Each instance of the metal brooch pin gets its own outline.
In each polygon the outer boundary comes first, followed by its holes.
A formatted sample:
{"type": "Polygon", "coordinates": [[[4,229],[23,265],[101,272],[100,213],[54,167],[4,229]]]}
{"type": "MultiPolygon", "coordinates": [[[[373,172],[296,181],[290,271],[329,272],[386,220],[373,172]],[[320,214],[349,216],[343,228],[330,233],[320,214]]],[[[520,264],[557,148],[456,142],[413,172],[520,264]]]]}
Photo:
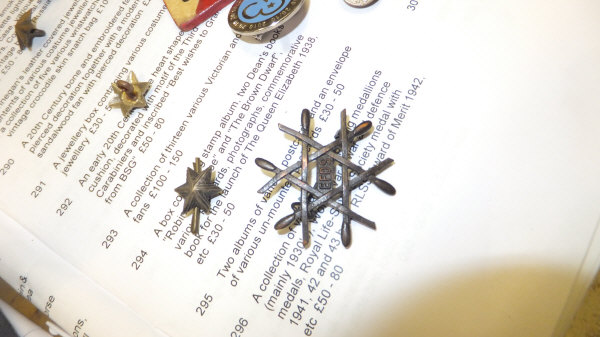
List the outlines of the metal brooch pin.
{"type": "Polygon", "coordinates": [[[304,3],[304,0],[236,0],[229,11],[228,20],[230,27],[235,33],[246,36],[254,36],[260,40],[263,34],[274,29],[288,20],[299,11],[304,3]]]}
{"type": "Polygon", "coordinates": [[[258,166],[276,175],[257,191],[263,194],[283,179],[300,188],[302,193],[300,203],[292,203],[293,213],[282,218],[275,225],[275,229],[284,229],[300,219],[302,225],[303,243],[307,247],[309,243],[309,232],[308,223],[314,214],[320,207],[327,205],[339,211],[343,216],[341,235],[342,242],[346,248],[351,244],[350,220],[354,220],[368,227],[375,229],[375,223],[350,210],[350,194],[352,190],[365,182],[370,181],[388,195],[393,195],[397,192],[392,185],[376,176],[392,164],[394,160],[387,158],[367,170],[365,170],[350,161],[349,156],[350,145],[368,132],[372,126],[371,122],[366,121],[361,123],[352,131],[346,130],[346,113],[344,109],[341,114],[341,128],[337,138],[330,144],[323,146],[309,136],[308,127],[310,123],[310,112],[306,108],[302,112],[302,132],[298,132],[279,123],[280,130],[298,139],[302,144],[302,151],[301,160],[289,166],[284,170],[278,168],[266,159],[258,158],[254,161],[258,166]],[[326,155],[330,160],[338,162],[342,167],[342,185],[334,188],[331,173],[335,174],[335,166],[325,160],[318,169],[318,174],[324,173],[325,175],[318,178],[314,188],[308,184],[307,167],[311,161],[319,160],[326,155]],[[299,169],[301,169],[299,178],[291,174],[299,169]],[[355,171],[356,175],[351,180],[349,170],[355,171]],[[317,150],[309,155],[309,146],[317,150]],[[342,195],[342,203],[335,202],[342,195]],[[337,149],[341,150],[341,155],[334,153],[337,149]]]}
{"type": "Polygon", "coordinates": [[[147,103],[145,99],[145,95],[150,87],[150,82],[139,82],[133,71],[130,74],[130,82],[119,80],[115,81],[112,85],[113,90],[117,96],[110,102],[110,106],[120,108],[124,117],[129,117],[134,108],[147,108],[147,103]]]}
{"type": "Polygon", "coordinates": [[[33,40],[33,38],[45,36],[45,31],[37,29],[31,18],[32,13],[32,9],[30,9],[20,17],[15,25],[15,31],[19,45],[20,49],[23,50],[26,48],[31,49],[33,40]]]}
{"type": "Polygon", "coordinates": [[[199,231],[200,215],[200,210],[206,214],[210,213],[210,204],[212,199],[223,192],[214,182],[213,171],[213,166],[209,166],[206,170],[202,170],[202,163],[199,158],[196,158],[193,164],[193,169],[188,167],[186,173],[186,182],[174,190],[184,199],[182,215],[186,215],[192,214],[191,231],[194,235],[198,235],[199,231]]]}

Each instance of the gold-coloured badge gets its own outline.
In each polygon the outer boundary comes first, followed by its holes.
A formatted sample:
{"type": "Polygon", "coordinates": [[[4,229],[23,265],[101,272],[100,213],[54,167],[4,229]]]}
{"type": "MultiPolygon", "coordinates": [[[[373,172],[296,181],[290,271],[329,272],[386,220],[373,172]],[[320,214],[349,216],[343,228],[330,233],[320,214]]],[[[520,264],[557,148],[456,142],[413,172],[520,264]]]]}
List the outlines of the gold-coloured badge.
{"type": "Polygon", "coordinates": [[[118,80],[112,84],[113,90],[117,96],[110,103],[110,107],[119,107],[121,110],[124,117],[129,117],[134,108],[147,108],[147,103],[145,99],[145,95],[150,87],[150,82],[138,82],[137,78],[132,71],[130,74],[130,82],[122,80],[118,80]]]}
{"type": "Polygon", "coordinates": [[[31,18],[32,13],[32,9],[30,9],[22,15],[19,19],[15,25],[15,31],[20,48],[22,51],[26,48],[31,49],[33,40],[33,38],[45,36],[45,31],[37,29],[31,18]]]}

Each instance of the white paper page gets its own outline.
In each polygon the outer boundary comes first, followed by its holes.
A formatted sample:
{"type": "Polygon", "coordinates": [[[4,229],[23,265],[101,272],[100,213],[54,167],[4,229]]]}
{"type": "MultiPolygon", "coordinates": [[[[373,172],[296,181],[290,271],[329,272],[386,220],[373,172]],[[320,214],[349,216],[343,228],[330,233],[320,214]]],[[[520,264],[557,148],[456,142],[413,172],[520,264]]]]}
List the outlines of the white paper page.
{"type": "Polygon", "coordinates": [[[41,311],[54,320],[63,324],[63,328],[71,335],[82,335],[98,331],[102,336],[114,331],[127,331],[132,334],[142,336],[165,336],[157,332],[153,327],[142,319],[125,304],[116,299],[79,271],[58,256],[3,213],[0,213],[2,234],[0,238],[0,271],[3,279],[9,280],[16,285],[15,289],[23,296],[28,299],[41,311]]]}
{"type": "MultiPolygon", "coordinates": [[[[597,87],[600,83],[597,4],[591,1],[561,4],[507,2],[425,3],[383,0],[366,9],[351,8],[341,1],[308,1],[301,12],[282,29],[264,36],[262,42],[234,37],[227,24],[227,8],[193,32],[179,33],[160,0],[108,2],[78,1],[42,1],[33,13],[47,37],[34,39],[32,51],[18,52],[10,23],[30,4],[13,1],[3,7],[2,63],[0,183],[3,189],[0,208],[22,226],[22,239],[31,234],[97,291],[82,291],[90,298],[62,293],[57,302],[91,304],[84,330],[76,330],[78,310],[73,303],[50,313],[67,332],[97,336],[131,336],[144,327],[170,336],[361,335],[550,336],[566,303],[578,274],[597,223],[600,197],[597,87]],[[260,156],[281,168],[300,159],[300,145],[277,128],[278,122],[298,131],[303,107],[313,112],[313,139],[326,145],[340,127],[340,111],[345,108],[351,125],[371,119],[375,130],[353,149],[352,161],[366,168],[387,157],[396,163],[379,175],[398,189],[392,198],[368,183],[352,191],[352,210],[377,223],[376,232],[353,221],[353,245],[347,250],[338,243],[341,220],[328,207],[312,226],[311,247],[302,248],[300,226],[279,234],[272,225],[291,212],[290,204],[300,198],[300,191],[293,187],[267,197],[255,191],[273,176],[253,163],[260,156]],[[173,189],[185,182],[185,172],[196,157],[215,167],[219,186],[227,192],[213,201],[214,214],[203,216],[200,240],[186,232],[191,219],[178,217],[183,206],[173,189]],[[107,105],[114,95],[109,84],[134,70],[140,81],[152,81],[148,109],[138,109],[127,119],[107,105]],[[103,306],[106,301],[119,303],[134,318],[103,306]],[[115,319],[131,324],[131,329],[112,323],[115,319]]],[[[26,259],[47,260],[50,253],[23,250],[22,258],[7,258],[7,281],[19,288],[18,275],[73,279],[61,271],[45,271],[26,259]]],[[[58,291],[50,283],[32,296],[38,307],[58,291]]]]}

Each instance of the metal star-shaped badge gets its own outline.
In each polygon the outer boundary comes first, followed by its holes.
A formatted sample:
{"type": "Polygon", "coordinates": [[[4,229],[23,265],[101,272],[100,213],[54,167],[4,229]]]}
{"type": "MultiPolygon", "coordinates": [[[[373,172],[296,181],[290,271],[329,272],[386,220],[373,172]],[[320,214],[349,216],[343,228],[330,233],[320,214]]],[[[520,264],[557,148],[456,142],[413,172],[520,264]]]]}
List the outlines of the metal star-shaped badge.
{"type": "Polygon", "coordinates": [[[124,117],[129,117],[134,108],[147,108],[147,103],[145,99],[145,95],[150,87],[150,82],[138,82],[137,78],[132,71],[130,74],[130,82],[122,80],[118,80],[112,84],[113,91],[118,95],[110,102],[110,107],[120,107],[124,117]]]}
{"type": "Polygon", "coordinates": [[[186,183],[174,189],[184,200],[182,215],[192,214],[191,232],[196,235],[199,233],[199,212],[201,211],[208,215],[210,208],[211,199],[221,194],[222,190],[214,184],[213,171],[212,166],[204,170],[201,169],[202,163],[197,157],[192,168],[187,167],[186,179],[186,183]]]}
{"type": "Polygon", "coordinates": [[[32,9],[30,9],[22,15],[19,19],[15,25],[15,31],[20,48],[22,51],[26,48],[31,49],[32,43],[34,37],[41,37],[45,35],[45,31],[37,29],[31,18],[32,13],[32,9]]]}

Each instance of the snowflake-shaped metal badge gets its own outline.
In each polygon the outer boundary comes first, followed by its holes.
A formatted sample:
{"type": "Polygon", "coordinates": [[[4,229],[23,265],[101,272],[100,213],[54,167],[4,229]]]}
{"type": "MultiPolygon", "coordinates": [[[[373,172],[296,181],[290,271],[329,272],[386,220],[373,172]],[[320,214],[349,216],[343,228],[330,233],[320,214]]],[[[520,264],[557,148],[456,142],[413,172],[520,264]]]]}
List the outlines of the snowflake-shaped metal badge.
{"type": "Polygon", "coordinates": [[[275,229],[282,229],[292,225],[295,221],[300,220],[302,225],[303,243],[305,247],[309,244],[309,220],[319,208],[326,205],[338,210],[343,216],[341,232],[342,243],[348,248],[351,243],[351,237],[350,220],[354,220],[370,228],[375,229],[375,223],[363,217],[350,209],[351,191],[369,180],[386,194],[394,195],[396,191],[392,185],[375,176],[393,164],[393,160],[388,158],[365,170],[352,162],[349,158],[350,148],[353,143],[370,131],[372,125],[370,121],[366,121],[359,124],[349,132],[346,127],[346,110],[341,111],[341,127],[334,141],[324,146],[310,137],[310,112],[304,108],[301,119],[302,131],[298,132],[279,123],[280,130],[298,139],[302,144],[301,160],[282,170],[264,158],[258,158],[254,161],[258,166],[276,174],[273,178],[258,190],[259,193],[264,193],[284,179],[301,189],[300,203],[292,204],[293,213],[279,220],[275,225],[275,229]],[[308,183],[309,162],[317,161],[317,181],[314,188],[308,183]],[[342,182],[341,186],[334,187],[336,170],[335,161],[341,165],[342,177],[342,182]],[[355,176],[350,180],[350,170],[355,171],[355,176]],[[299,169],[300,178],[293,175],[299,169]],[[342,199],[341,204],[337,201],[341,195],[342,199]],[[316,149],[311,154],[311,148],[316,149]],[[340,151],[339,155],[334,151],[340,151]]]}

